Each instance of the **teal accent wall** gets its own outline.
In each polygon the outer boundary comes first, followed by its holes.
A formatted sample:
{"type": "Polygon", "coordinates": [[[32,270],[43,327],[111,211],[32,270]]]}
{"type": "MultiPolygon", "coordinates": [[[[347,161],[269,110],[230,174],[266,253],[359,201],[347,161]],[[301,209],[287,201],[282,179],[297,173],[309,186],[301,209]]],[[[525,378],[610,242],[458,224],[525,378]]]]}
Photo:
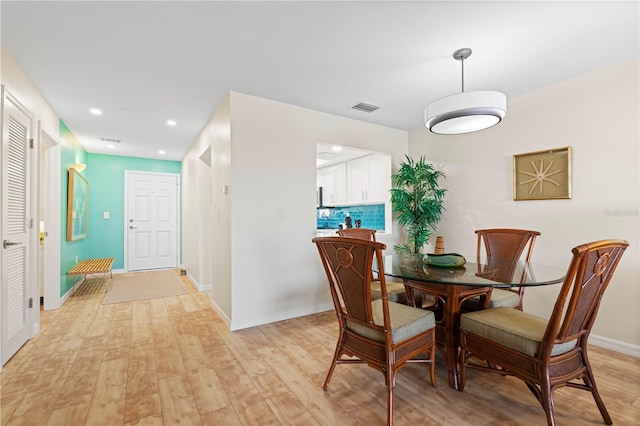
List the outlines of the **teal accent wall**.
{"type": "Polygon", "coordinates": [[[124,269],[125,178],[125,171],[140,171],[181,174],[181,162],[89,153],[88,155],[87,168],[83,174],[87,177],[89,184],[89,243],[87,251],[87,258],[115,257],[113,269],[124,269]],[[103,217],[104,212],[109,212],[109,220],[103,217]]]}
{"type": "MultiPolygon", "coordinates": [[[[90,234],[89,232],[89,238],[73,241],[66,241],[67,227],[68,178],[68,169],[78,163],[87,164],[87,152],[61,119],[59,125],[59,131],[61,142],[61,165],[62,169],[61,176],[61,239],[60,262],[60,297],[64,296],[73,286],[80,276],[67,276],[66,272],[72,268],[76,263],[76,257],[80,260],[87,258],[90,234]]],[[[86,177],[86,172],[82,174],[86,177]]]]}

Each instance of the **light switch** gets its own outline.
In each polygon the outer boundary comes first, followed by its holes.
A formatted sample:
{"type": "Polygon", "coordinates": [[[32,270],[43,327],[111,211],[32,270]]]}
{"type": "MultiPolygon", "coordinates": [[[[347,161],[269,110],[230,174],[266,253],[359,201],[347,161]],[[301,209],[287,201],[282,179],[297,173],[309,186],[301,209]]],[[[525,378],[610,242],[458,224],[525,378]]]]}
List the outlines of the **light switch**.
{"type": "Polygon", "coordinates": [[[105,219],[109,219],[110,217],[110,216],[109,212],[104,212],[103,214],[103,218],[105,219]]]}
{"type": "Polygon", "coordinates": [[[278,209],[278,220],[281,221],[285,221],[286,219],[286,214],[284,210],[282,209],[278,209]]]}

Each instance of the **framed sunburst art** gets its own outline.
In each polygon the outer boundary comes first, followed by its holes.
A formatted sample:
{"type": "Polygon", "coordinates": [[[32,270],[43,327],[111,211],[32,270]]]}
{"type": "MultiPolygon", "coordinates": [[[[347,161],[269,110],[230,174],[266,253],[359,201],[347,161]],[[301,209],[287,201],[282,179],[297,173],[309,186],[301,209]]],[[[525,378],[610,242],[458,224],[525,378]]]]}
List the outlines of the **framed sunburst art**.
{"type": "Polygon", "coordinates": [[[565,147],[554,149],[513,155],[514,191],[514,200],[571,199],[571,147],[565,147]]]}

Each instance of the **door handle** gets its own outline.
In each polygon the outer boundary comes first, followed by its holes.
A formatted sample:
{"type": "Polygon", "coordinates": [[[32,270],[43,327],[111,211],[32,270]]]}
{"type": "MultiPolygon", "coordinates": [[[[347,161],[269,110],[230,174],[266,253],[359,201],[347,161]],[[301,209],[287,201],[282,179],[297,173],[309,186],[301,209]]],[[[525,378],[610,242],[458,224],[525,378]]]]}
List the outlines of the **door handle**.
{"type": "Polygon", "coordinates": [[[9,246],[13,246],[18,245],[21,243],[19,242],[13,242],[6,240],[4,240],[3,243],[3,248],[5,248],[5,249],[9,246]]]}
{"type": "Polygon", "coordinates": [[[131,226],[128,227],[131,229],[137,229],[137,227],[131,226]]]}

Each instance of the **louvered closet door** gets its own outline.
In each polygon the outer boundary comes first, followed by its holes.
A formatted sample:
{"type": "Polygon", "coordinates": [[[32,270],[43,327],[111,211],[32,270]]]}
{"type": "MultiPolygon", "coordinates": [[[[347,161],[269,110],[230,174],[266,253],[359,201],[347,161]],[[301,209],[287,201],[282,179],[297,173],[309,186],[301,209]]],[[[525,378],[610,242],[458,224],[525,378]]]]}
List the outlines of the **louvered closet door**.
{"type": "Polygon", "coordinates": [[[2,336],[1,357],[3,366],[29,338],[28,311],[29,255],[28,233],[29,197],[30,188],[29,175],[29,149],[28,144],[31,137],[31,119],[12,102],[10,97],[5,97],[3,116],[2,147],[2,245],[0,249],[2,254],[1,289],[1,326],[2,336]]]}

